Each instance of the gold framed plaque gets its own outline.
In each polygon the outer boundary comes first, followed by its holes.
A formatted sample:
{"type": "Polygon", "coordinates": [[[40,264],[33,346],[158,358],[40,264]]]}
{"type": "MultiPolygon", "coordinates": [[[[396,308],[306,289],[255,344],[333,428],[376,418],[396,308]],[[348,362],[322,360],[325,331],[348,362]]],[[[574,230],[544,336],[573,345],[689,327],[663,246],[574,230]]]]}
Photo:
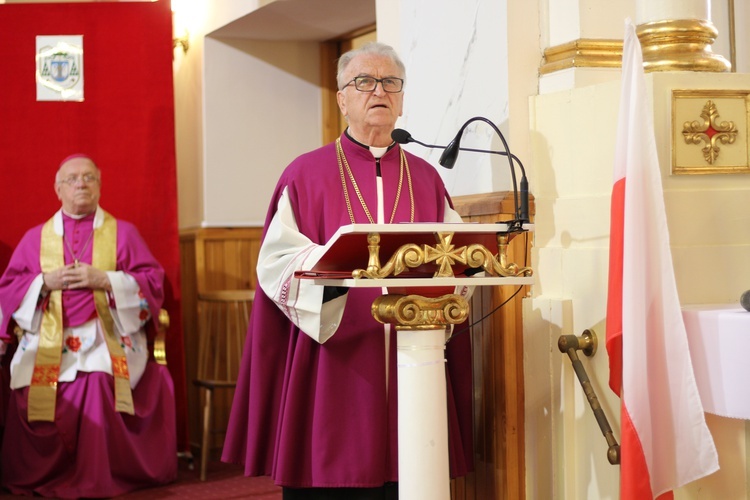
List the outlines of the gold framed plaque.
{"type": "Polygon", "coordinates": [[[672,90],[672,174],[711,174],[750,173],[750,97],[750,90],[672,90]]]}

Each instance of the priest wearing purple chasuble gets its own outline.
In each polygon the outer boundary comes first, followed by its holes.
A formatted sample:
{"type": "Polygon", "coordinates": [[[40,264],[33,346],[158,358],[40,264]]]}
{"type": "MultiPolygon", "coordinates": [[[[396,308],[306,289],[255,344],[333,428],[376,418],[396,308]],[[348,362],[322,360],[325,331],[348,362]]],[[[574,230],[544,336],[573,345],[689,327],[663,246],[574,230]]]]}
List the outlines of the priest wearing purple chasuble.
{"type": "Polygon", "coordinates": [[[6,344],[18,341],[10,366],[12,391],[6,417],[1,456],[2,485],[15,494],[64,498],[109,497],[175,480],[177,471],[175,412],[173,383],[167,369],[150,359],[147,331],[152,331],[163,300],[164,272],[133,225],[116,219],[99,207],[101,172],[89,156],[77,154],[64,159],[56,175],[55,190],[62,206],[47,222],[29,230],[18,244],[0,281],[0,350],[5,351],[6,344]]]}
{"type": "MultiPolygon", "coordinates": [[[[360,499],[397,498],[398,489],[396,329],[376,322],[369,309],[381,290],[362,288],[350,290],[319,286],[293,277],[296,270],[305,270],[322,254],[323,246],[339,227],[353,223],[460,222],[441,179],[432,165],[402,149],[389,136],[402,112],[405,68],[396,52],[385,44],[371,43],[341,56],[338,71],[338,104],[349,125],[345,132],[333,143],[298,157],[284,170],[274,193],[265,224],[257,271],[258,284],[222,459],[244,465],[246,475],[270,475],[283,489],[283,498],[360,499]]],[[[463,476],[472,469],[471,354],[468,336],[458,336],[446,346],[451,476],[463,476]]]]}

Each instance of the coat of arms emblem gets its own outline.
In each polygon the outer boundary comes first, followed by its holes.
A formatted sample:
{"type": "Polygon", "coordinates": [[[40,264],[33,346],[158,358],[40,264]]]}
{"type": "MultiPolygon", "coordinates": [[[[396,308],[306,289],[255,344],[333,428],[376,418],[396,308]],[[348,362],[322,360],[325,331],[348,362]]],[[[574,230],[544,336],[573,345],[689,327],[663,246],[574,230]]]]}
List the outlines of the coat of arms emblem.
{"type": "Polygon", "coordinates": [[[46,93],[57,96],[56,99],[65,100],[82,100],[83,58],[82,46],[58,40],[55,44],[46,44],[38,48],[36,59],[37,84],[46,89],[46,93]]]}

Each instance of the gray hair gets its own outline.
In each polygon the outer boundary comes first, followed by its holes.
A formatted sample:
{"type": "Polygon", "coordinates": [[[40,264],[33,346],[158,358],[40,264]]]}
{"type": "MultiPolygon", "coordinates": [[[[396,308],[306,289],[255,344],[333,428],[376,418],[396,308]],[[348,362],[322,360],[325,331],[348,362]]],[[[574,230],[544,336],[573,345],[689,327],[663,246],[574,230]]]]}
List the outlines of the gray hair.
{"type": "Polygon", "coordinates": [[[350,62],[356,57],[363,54],[381,56],[391,59],[401,72],[401,76],[405,77],[406,71],[405,66],[395,50],[389,45],[379,42],[369,42],[359,48],[351,50],[343,54],[338,60],[337,77],[337,85],[340,91],[348,82],[344,81],[344,73],[350,62]]]}
{"type": "Polygon", "coordinates": [[[63,159],[59,165],[55,175],[55,184],[59,183],[61,180],[61,170],[64,165],[70,161],[76,159],[85,159],[89,161],[101,179],[101,171],[96,163],[88,154],[80,153],[76,153],[68,156],[63,159]]]}

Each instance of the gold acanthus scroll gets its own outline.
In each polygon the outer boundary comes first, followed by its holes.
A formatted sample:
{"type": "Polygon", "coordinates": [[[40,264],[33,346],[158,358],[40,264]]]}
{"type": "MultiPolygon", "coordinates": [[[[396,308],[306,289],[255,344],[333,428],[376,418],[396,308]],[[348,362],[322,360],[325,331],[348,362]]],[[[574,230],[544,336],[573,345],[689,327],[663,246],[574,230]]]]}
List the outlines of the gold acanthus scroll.
{"type": "Polygon", "coordinates": [[[437,232],[436,237],[437,241],[436,246],[411,244],[402,245],[391,257],[385,265],[381,267],[379,254],[380,248],[380,235],[376,233],[368,233],[368,239],[369,259],[367,269],[359,269],[354,271],[352,277],[357,278],[365,278],[376,279],[397,276],[410,268],[416,268],[422,265],[434,263],[438,266],[433,277],[454,277],[453,266],[459,264],[473,268],[482,268],[488,275],[505,277],[514,276],[531,276],[533,270],[528,267],[520,267],[513,263],[507,263],[507,250],[510,238],[508,233],[497,233],[498,253],[494,254],[480,243],[456,248],[452,241],[454,233],[450,232],[437,232]]]}

